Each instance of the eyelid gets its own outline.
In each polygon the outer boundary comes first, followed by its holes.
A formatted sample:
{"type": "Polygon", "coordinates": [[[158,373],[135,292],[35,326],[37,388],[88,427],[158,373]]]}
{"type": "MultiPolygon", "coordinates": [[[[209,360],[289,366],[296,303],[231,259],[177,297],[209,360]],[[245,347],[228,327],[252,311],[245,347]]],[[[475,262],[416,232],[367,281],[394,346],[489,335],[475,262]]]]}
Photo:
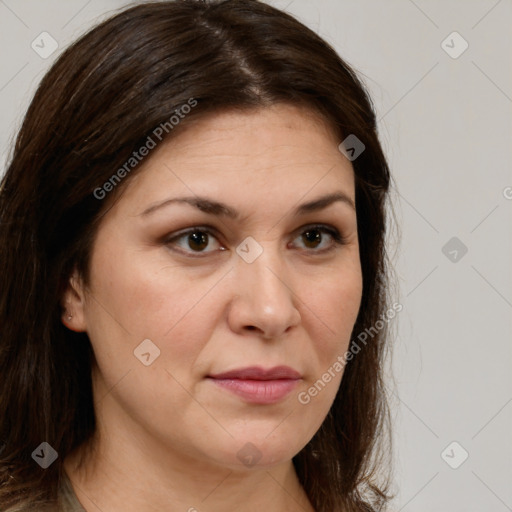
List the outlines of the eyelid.
{"type": "Polygon", "coordinates": [[[298,235],[305,232],[309,230],[317,230],[323,233],[327,233],[333,238],[334,244],[326,249],[314,250],[316,249],[305,249],[304,252],[317,253],[319,254],[328,252],[336,247],[337,244],[338,246],[345,245],[348,241],[348,237],[345,237],[339,229],[329,224],[321,223],[313,223],[304,225],[299,228],[294,232],[298,235]]]}
{"type": "MultiPolygon", "coordinates": [[[[327,248],[321,249],[301,249],[302,252],[310,254],[325,254],[335,249],[346,244],[348,240],[339,229],[329,224],[321,223],[306,224],[298,228],[294,231],[292,240],[294,240],[303,233],[309,230],[317,230],[323,233],[330,235],[333,240],[333,244],[327,248]]],[[[197,225],[166,235],[162,240],[165,245],[171,245],[171,242],[178,240],[187,235],[198,231],[206,233],[216,239],[222,247],[216,251],[203,251],[197,252],[178,249],[171,249],[190,257],[201,258],[219,251],[224,251],[227,249],[222,246],[222,242],[219,239],[219,233],[217,229],[212,226],[206,225],[197,225]]]]}
{"type": "MultiPolygon", "coordinates": [[[[217,230],[214,227],[206,225],[197,225],[166,235],[163,239],[163,243],[166,245],[171,245],[171,242],[181,239],[187,235],[198,231],[206,233],[216,239],[221,246],[222,247],[217,230]]],[[[173,249],[175,251],[190,257],[194,257],[201,258],[216,251],[196,252],[190,251],[186,251],[179,249],[173,249]]],[[[218,249],[222,251],[227,250],[224,248],[218,249]]]]}

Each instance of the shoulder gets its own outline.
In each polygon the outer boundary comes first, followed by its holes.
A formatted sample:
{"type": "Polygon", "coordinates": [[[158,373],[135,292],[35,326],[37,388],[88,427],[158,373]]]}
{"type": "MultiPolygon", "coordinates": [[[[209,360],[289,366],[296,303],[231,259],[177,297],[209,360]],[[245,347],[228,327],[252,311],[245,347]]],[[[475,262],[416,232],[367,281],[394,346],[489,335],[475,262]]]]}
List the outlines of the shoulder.
{"type": "Polygon", "coordinates": [[[10,507],[6,509],[0,509],[0,512],[62,512],[60,507],[58,503],[47,503],[43,504],[35,504],[25,505],[27,504],[16,506],[10,507]]]}
{"type": "MultiPolygon", "coordinates": [[[[75,494],[70,481],[65,472],[63,472],[59,493],[59,504],[58,508],[55,512],[86,512],[84,508],[82,507],[75,494]]],[[[53,511],[47,511],[49,512],[53,512],[53,511]]]]}
{"type": "Polygon", "coordinates": [[[22,505],[11,507],[4,509],[0,508],[0,512],[86,512],[78,500],[74,492],[71,484],[65,472],[62,476],[59,488],[58,500],[56,502],[41,504],[22,505]]]}

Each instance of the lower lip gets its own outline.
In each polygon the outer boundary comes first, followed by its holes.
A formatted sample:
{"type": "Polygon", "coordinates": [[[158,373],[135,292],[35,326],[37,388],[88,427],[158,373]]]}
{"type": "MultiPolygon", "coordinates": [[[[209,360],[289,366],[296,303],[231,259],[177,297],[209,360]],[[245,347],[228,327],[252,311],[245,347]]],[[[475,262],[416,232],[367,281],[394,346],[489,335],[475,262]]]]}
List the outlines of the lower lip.
{"type": "Polygon", "coordinates": [[[257,380],[231,379],[211,379],[219,386],[224,388],[243,398],[247,402],[259,404],[270,404],[278,402],[287,396],[296,386],[300,379],[257,380]]]}

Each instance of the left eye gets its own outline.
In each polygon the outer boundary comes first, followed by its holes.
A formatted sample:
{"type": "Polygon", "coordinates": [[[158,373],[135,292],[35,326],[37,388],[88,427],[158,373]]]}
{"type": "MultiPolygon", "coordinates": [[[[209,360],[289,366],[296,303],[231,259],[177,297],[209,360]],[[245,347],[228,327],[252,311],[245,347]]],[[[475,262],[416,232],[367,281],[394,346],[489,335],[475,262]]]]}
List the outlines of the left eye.
{"type": "MultiPolygon", "coordinates": [[[[227,249],[219,243],[213,231],[205,227],[195,227],[181,233],[166,239],[166,245],[178,247],[178,252],[183,252],[193,257],[205,255],[216,250],[223,251],[227,249]],[[210,246],[210,238],[214,239],[219,247],[208,251],[204,250],[210,246]],[[183,247],[185,243],[187,247],[183,247]]],[[[294,240],[301,239],[305,246],[302,250],[321,253],[329,251],[334,249],[336,245],[344,245],[344,239],[340,234],[338,230],[324,225],[313,225],[302,229],[299,235],[294,240]],[[321,247],[327,233],[332,241],[325,247],[321,247]]]]}
{"type": "Polygon", "coordinates": [[[325,226],[326,225],[312,225],[314,226],[309,226],[302,230],[299,237],[303,240],[306,246],[306,250],[313,250],[313,252],[325,252],[334,249],[336,245],[342,245],[346,242],[337,229],[325,226]],[[329,235],[331,239],[331,243],[326,247],[318,249],[322,242],[325,234],[329,235]]]}

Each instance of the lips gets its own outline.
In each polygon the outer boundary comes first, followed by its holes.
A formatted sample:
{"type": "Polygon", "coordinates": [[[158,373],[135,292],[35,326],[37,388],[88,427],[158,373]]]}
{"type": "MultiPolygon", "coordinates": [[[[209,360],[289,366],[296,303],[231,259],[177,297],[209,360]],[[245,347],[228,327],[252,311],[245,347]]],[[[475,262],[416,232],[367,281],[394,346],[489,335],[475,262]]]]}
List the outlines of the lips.
{"type": "Polygon", "coordinates": [[[218,379],[230,379],[253,380],[265,381],[268,380],[291,379],[300,379],[302,374],[287,366],[279,366],[269,369],[253,366],[254,367],[249,367],[237,369],[222,373],[210,375],[211,378],[218,379]]]}
{"type": "Polygon", "coordinates": [[[302,377],[300,373],[293,369],[287,366],[279,366],[267,369],[253,366],[254,367],[241,368],[221,373],[209,375],[208,378],[218,386],[238,396],[247,402],[257,404],[270,404],[278,402],[285,398],[296,386],[302,377]]]}

